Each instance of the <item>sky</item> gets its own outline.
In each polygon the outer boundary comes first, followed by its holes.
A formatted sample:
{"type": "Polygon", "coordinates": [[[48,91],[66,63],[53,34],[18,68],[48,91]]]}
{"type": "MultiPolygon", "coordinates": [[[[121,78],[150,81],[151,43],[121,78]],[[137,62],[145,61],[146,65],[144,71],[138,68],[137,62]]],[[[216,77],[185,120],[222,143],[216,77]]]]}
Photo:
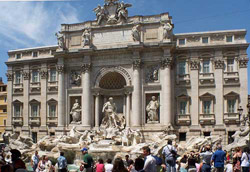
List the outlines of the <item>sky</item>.
{"type": "MultiPolygon", "coordinates": [[[[5,63],[8,58],[7,52],[10,50],[42,46],[55,45],[57,44],[55,33],[60,30],[61,24],[79,23],[89,20],[95,20],[96,16],[93,10],[98,4],[103,5],[105,0],[77,0],[71,1],[59,0],[53,1],[49,0],[45,1],[19,1],[9,0],[11,1],[0,0],[0,77],[2,77],[4,82],[6,82],[6,78],[5,74],[7,70],[5,63]]],[[[180,33],[223,30],[244,29],[248,31],[246,38],[248,43],[250,40],[250,0],[122,0],[126,3],[131,3],[133,6],[127,10],[129,10],[129,16],[140,15],[150,15],[168,12],[173,18],[173,22],[175,26],[174,33],[180,33]]],[[[250,94],[250,78],[248,84],[248,91],[250,94]]],[[[248,67],[248,76],[250,76],[250,67],[248,67]]],[[[250,54],[250,47],[246,53],[250,54]]]]}

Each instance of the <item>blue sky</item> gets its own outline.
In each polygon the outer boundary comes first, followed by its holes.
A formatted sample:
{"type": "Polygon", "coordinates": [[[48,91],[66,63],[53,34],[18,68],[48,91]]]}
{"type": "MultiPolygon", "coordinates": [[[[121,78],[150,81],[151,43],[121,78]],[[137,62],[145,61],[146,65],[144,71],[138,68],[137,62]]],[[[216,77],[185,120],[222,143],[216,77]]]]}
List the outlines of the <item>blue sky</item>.
{"type": "MultiPolygon", "coordinates": [[[[33,2],[5,2],[0,0],[0,77],[2,77],[6,83],[6,77],[5,75],[7,68],[4,62],[6,62],[8,57],[7,51],[15,49],[51,45],[56,45],[56,41],[55,32],[60,31],[60,24],[65,23],[77,23],[95,19],[95,15],[92,10],[99,4],[103,5],[104,0],[83,0],[75,1],[33,2]]],[[[148,15],[157,14],[165,12],[169,12],[173,19],[174,25],[175,23],[174,33],[180,33],[206,31],[241,29],[248,29],[247,40],[250,43],[250,0],[175,0],[123,0],[124,2],[133,4],[133,8],[129,8],[129,15],[148,15]]],[[[248,75],[250,75],[250,68],[248,68],[248,75]]],[[[248,54],[250,54],[250,47],[248,50],[248,54]]],[[[250,80],[248,90],[250,91],[250,80]]]]}

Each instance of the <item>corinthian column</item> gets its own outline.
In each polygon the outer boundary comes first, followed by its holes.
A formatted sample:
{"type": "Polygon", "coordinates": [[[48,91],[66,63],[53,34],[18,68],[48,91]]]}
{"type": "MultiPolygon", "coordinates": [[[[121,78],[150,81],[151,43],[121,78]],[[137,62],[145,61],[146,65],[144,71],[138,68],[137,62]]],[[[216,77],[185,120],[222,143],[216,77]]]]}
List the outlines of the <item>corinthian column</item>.
{"type": "Polygon", "coordinates": [[[90,70],[91,64],[89,63],[87,63],[82,65],[82,126],[86,127],[90,127],[91,125],[91,91],[90,74],[90,70]]]}
{"type": "Polygon", "coordinates": [[[130,123],[132,127],[137,127],[141,126],[142,114],[142,92],[141,75],[141,60],[139,59],[135,59],[133,65],[134,69],[133,74],[133,83],[134,89],[132,97],[132,112],[131,119],[130,123]]]}
{"type": "Polygon", "coordinates": [[[171,72],[172,58],[169,56],[165,56],[162,61],[161,64],[162,69],[161,72],[162,90],[162,100],[163,112],[160,114],[162,114],[161,123],[163,123],[165,125],[172,124],[172,112],[171,108],[172,98],[171,93],[172,95],[171,78],[171,72]]]}
{"type": "Polygon", "coordinates": [[[65,107],[64,109],[65,105],[65,94],[63,93],[65,93],[64,89],[65,91],[64,84],[64,66],[63,64],[59,64],[57,65],[58,79],[58,127],[64,127],[65,125],[65,107]]]}

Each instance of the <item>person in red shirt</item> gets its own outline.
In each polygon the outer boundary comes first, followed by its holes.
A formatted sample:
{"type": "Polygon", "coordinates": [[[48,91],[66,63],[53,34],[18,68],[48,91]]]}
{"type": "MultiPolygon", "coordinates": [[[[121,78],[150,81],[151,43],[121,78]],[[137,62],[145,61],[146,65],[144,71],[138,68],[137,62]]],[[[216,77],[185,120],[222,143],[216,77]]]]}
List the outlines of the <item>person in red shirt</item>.
{"type": "Polygon", "coordinates": [[[96,172],[104,172],[105,170],[104,165],[104,161],[101,159],[99,159],[97,164],[96,165],[96,172]]]}

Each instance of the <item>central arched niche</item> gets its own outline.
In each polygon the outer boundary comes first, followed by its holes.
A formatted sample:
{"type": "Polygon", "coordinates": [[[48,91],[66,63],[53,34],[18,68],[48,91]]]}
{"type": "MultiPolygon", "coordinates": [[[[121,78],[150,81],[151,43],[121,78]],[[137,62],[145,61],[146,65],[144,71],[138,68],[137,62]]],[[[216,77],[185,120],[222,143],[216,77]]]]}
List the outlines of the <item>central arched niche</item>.
{"type": "Polygon", "coordinates": [[[105,89],[112,89],[112,90],[116,89],[120,89],[124,88],[125,85],[126,87],[126,81],[124,77],[120,74],[117,72],[110,72],[106,74],[105,74],[100,81],[99,86],[100,88],[105,89]]]}

